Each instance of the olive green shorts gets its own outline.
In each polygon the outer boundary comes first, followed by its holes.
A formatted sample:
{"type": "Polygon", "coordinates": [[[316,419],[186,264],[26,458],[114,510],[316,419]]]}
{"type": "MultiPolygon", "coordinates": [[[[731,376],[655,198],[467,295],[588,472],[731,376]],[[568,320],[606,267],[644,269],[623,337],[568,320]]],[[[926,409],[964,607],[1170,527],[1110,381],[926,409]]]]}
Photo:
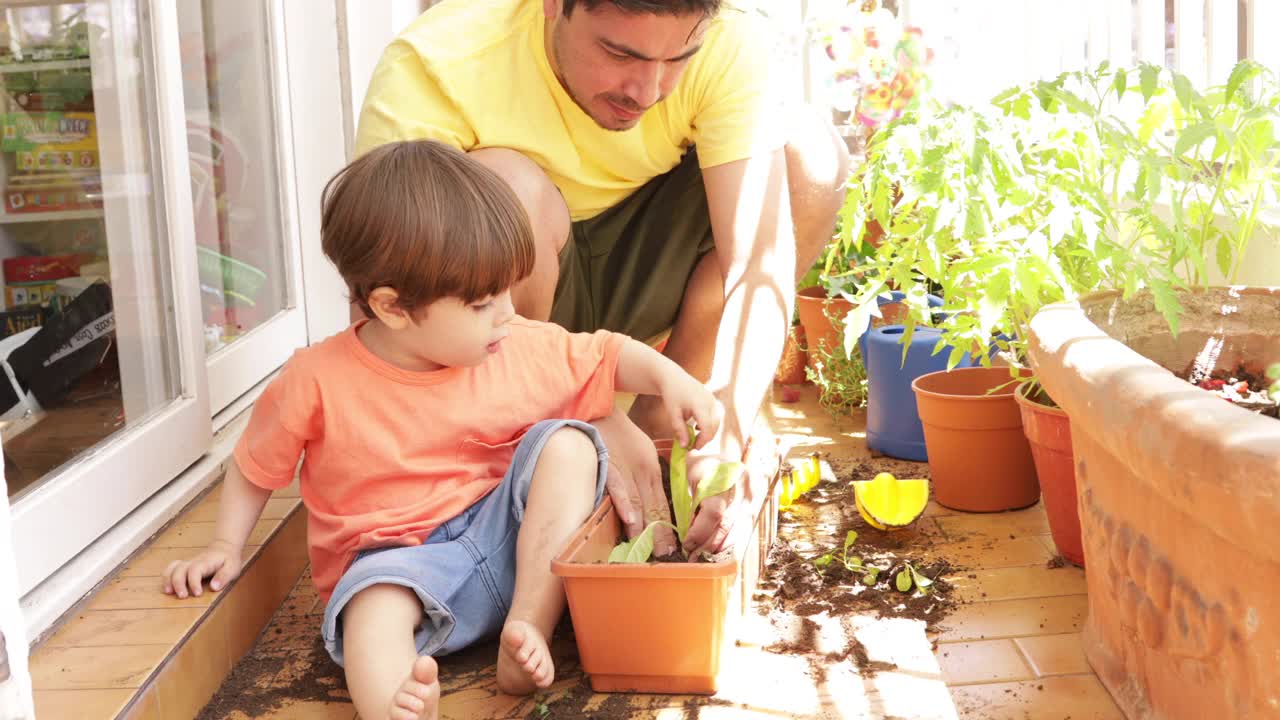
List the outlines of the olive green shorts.
{"type": "Polygon", "coordinates": [[[705,188],[695,152],[691,149],[674,169],[649,181],[619,204],[590,219],[573,223],[570,238],[560,255],[560,273],[550,320],[574,332],[608,329],[642,340],[650,339],[671,328],[679,311],[687,282],[700,259],[714,248],[705,188]]]}

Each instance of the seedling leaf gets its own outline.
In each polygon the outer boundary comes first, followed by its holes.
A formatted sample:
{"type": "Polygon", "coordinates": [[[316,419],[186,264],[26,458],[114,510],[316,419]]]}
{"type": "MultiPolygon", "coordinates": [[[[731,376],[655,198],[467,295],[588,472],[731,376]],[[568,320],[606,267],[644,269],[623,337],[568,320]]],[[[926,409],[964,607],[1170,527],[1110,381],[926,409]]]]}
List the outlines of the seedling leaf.
{"type": "Polygon", "coordinates": [[[908,592],[912,586],[912,580],[910,570],[904,569],[895,576],[895,585],[899,592],[908,592]]]}
{"type": "Polygon", "coordinates": [[[845,541],[844,540],[843,550],[846,554],[851,546],[857,541],[858,533],[854,530],[848,530],[845,541]]]}
{"type": "Polygon", "coordinates": [[[686,536],[692,517],[694,506],[688,484],[686,459],[689,449],[695,445],[696,431],[690,426],[689,431],[689,446],[677,442],[673,444],[671,455],[670,470],[670,482],[672,494],[672,504],[678,538],[682,543],[686,536]]]}
{"type": "Polygon", "coordinates": [[[648,561],[652,554],[654,547],[654,532],[656,527],[661,524],[668,524],[661,521],[654,521],[632,540],[619,543],[610,553],[608,563],[644,563],[648,561]]]}
{"type": "MultiPolygon", "coordinates": [[[[707,498],[721,493],[733,487],[744,467],[743,463],[731,461],[721,463],[710,478],[705,479],[700,483],[693,501],[693,508],[697,508],[707,498]]],[[[680,532],[681,539],[685,538],[685,532],[680,532]]],[[[686,522],[684,530],[688,530],[686,522]]]]}

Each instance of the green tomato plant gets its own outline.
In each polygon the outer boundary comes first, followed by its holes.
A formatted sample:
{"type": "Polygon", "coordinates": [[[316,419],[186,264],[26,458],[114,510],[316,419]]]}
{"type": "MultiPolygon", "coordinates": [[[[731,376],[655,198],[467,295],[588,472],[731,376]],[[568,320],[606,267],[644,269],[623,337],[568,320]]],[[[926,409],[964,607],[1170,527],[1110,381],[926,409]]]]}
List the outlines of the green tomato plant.
{"type": "Polygon", "coordinates": [[[845,327],[847,348],[867,328],[879,295],[893,288],[906,293],[904,357],[915,325],[940,324],[943,333],[935,353],[950,347],[949,366],[954,367],[966,353],[987,364],[992,343],[1023,367],[1030,319],[1043,305],[1103,289],[1120,289],[1127,298],[1146,289],[1175,334],[1181,309],[1176,291],[1210,282],[1210,262],[1230,281],[1237,276],[1249,241],[1259,228],[1258,212],[1280,196],[1276,134],[1280,121],[1280,98],[1273,75],[1258,64],[1243,60],[1225,85],[1198,92],[1184,76],[1152,66],[1113,70],[1106,65],[1007,91],[985,105],[910,113],[875,134],[865,163],[852,182],[841,217],[846,231],[828,253],[848,253],[872,220],[885,229],[883,241],[857,270],[860,281],[845,327]],[[941,324],[927,304],[926,293],[936,287],[944,299],[941,324]]]}

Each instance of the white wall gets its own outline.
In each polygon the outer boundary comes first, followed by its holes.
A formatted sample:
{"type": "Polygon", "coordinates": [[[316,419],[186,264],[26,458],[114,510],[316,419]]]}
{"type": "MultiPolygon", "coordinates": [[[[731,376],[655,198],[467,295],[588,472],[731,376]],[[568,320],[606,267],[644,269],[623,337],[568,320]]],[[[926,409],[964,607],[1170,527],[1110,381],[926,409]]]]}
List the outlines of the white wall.
{"type": "Polygon", "coordinates": [[[372,73],[385,47],[409,24],[438,0],[337,0],[339,16],[339,34],[342,39],[344,101],[344,122],[348,144],[347,153],[350,158],[356,123],[372,73]]]}

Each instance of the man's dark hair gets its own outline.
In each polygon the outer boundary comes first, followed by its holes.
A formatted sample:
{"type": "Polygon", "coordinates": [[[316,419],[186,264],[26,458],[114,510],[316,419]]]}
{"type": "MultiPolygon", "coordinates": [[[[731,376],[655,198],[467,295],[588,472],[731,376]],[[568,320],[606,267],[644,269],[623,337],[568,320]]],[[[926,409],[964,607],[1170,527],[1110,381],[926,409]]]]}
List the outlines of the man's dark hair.
{"type": "Polygon", "coordinates": [[[605,2],[610,3],[625,13],[669,15],[701,14],[708,17],[716,15],[721,8],[724,0],[563,0],[563,15],[568,18],[576,6],[583,6],[589,10],[605,2]]]}

